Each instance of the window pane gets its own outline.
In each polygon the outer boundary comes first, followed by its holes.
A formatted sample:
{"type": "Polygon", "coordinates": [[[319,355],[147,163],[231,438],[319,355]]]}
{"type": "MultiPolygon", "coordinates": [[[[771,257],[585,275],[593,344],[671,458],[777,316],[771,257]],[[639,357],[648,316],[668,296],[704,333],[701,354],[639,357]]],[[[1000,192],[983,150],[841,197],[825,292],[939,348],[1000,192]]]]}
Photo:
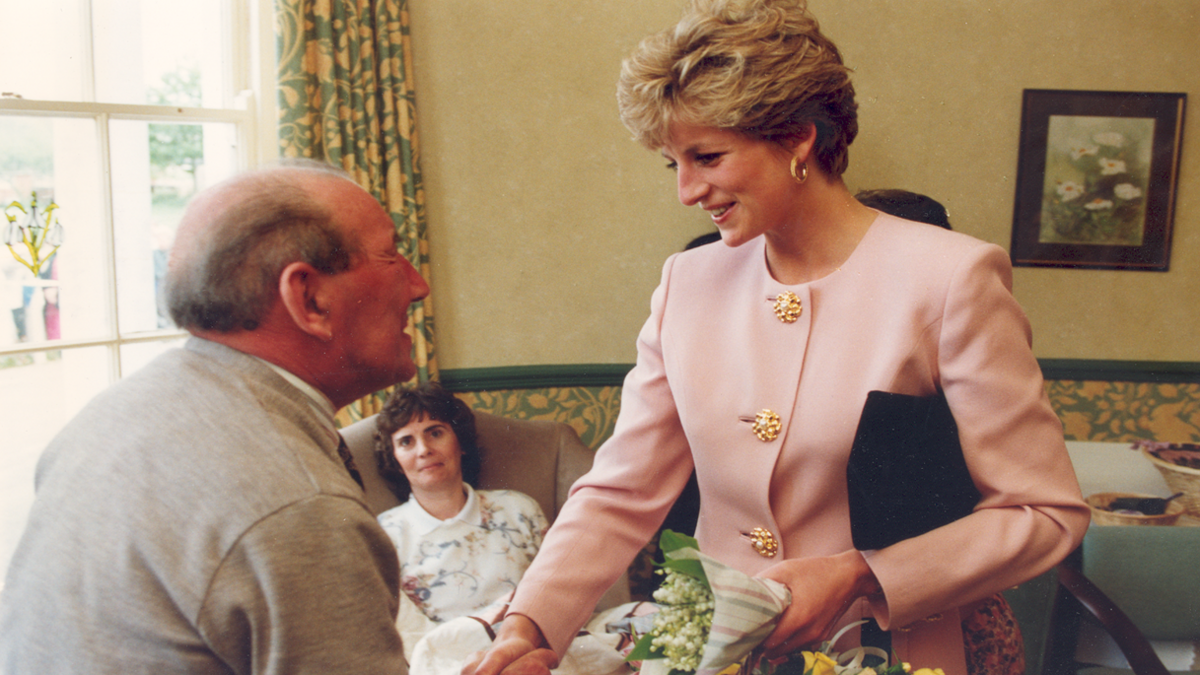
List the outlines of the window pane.
{"type": "Polygon", "coordinates": [[[84,74],[88,61],[82,50],[87,43],[82,23],[82,3],[78,0],[0,0],[0,15],[3,19],[4,30],[0,45],[0,92],[8,92],[26,99],[79,101],[85,99],[84,74]]]}
{"type": "Polygon", "coordinates": [[[98,101],[111,103],[154,104],[189,107],[229,107],[232,87],[228,85],[221,56],[228,53],[228,31],[223,28],[222,15],[227,2],[215,0],[92,0],[96,70],[96,96],[98,101]]]}
{"type": "Polygon", "coordinates": [[[4,443],[0,445],[0,569],[6,569],[33,499],[33,478],[36,461],[47,443],[84,404],[108,385],[110,369],[109,347],[95,347],[18,355],[0,356],[0,428],[4,429],[4,443]]]}
{"type": "Polygon", "coordinates": [[[40,118],[0,115],[0,203],[8,216],[16,219],[13,225],[26,225],[34,192],[37,196],[38,211],[43,217],[30,228],[13,231],[6,218],[0,221],[5,227],[5,242],[16,242],[0,251],[0,348],[22,343],[61,339],[78,340],[112,337],[110,277],[103,253],[108,248],[96,128],[94,120],[40,118]],[[55,249],[43,226],[57,222],[61,227],[61,247],[55,249]],[[49,223],[44,216],[51,203],[56,205],[49,223]]]}
{"type": "Polygon", "coordinates": [[[187,200],[197,191],[233,175],[237,166],[236,126],[224,123],[182,124],[116,120],[110,124],[110,139],[113,147],[123,149],[113,155],[114,211],[119,318],[122,334],[156,330],[172,326],[160,301],[161,285],[166,266],[167,254],[187,200]]]}
{"type": "Polygon", "coordinates": [[[62,101],[96,101],[108,103],[153,104],[193,107],[230,107],[233,90],[221,56],[230,54],[231,37],[224,17],[230,13],[227,0],[91,0],[92,27],[90,37],[84,19],[89,8],[89,0],[0,0],[0,15],[6,28],[0,47],[0,90],[28,99],[62,101]],[[94,61],[96,76],[94,95],[87,84],[86,73],[94,61]],[[91,39],[94,55],[83,51],[91,39]]]}

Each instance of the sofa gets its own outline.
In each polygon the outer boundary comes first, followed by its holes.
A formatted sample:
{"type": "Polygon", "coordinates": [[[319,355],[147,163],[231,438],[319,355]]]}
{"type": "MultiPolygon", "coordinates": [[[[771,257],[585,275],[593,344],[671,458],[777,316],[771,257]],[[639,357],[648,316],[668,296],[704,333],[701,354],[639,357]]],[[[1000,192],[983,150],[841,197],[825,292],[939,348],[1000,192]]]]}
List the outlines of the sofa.
{"type": "MultiPolygon", "coordinates": [[[[594,452],[583,444],[575,430],[567,424],[548,421],[512,419],[477,411],[475,415],[481,459],[481,468],[478,489],[512,489],[528,495],[537,501],[551,524],[566,500],[572,484],[591,467],[594,452]]],[[[368,508],[376,515],[400,503],[379,474],[374,454],[375,418],[371,416],[343,428],[341,432],[362,476],[368,508]]],[[[597,605],[600,610],[630,601],[629,579],[624,574],[597,605]]]]}

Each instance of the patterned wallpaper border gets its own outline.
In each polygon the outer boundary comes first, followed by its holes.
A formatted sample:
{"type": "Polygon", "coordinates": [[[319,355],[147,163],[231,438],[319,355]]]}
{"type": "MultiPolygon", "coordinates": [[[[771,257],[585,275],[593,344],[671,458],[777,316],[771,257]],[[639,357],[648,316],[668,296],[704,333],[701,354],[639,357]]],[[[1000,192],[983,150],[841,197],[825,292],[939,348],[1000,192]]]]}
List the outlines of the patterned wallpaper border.
{"type": "MultiPolygon", "coordinates": [[[[1067,440],[1127,442],[1145,438],[1176,442],[1200,442],[1200,363],[1068,360],[1042,360],[1048,396],[1063,425],[1067,440]]],[[[447,370],[440,372],[443,385],[460,395],[472,408],[510,417],[560,421],[573,426],[587,445],[595,448],[610,435],[620,404],[620,388],[631,364],[584,364],[447,370]]]]}

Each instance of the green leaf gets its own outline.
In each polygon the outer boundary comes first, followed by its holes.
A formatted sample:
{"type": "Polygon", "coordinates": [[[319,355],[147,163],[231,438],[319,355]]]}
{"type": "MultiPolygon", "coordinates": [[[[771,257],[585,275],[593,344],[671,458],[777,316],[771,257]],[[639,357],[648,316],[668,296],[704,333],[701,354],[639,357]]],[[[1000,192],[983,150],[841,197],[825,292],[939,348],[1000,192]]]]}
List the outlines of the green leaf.
{"type": "Polygon", "coordinates": [[[639,661],[665,658],[665,652],[651,652],[651,644],[653,636],[649,631],[641,636],[635,644],[633,648],[625,659],[626,662],[633,661],[639,661]]]}
{"type": "Polygon", "coordinates": [[[699,551],[698,541],[693,537],[667,529],[660,534],[659,545],[665,556],[674,551],[683,548],[692,548],[699,551]]]}
{"type": "Polygon", "coordinates": [[[680,558],[674,559],[668,558],[660,567],[677,571],[705,582],[705,584],[711,586],[708,582],[706,574],[700,561],[696,559],[680,558]]]}
{"type": "Polygon", "coordinates": [[[672,555],[677,551],[688,548],[699,551],[698,541],[694,538],[668,529],[660,534],[659,546],[664,556],[664,561],[659,567],[673,570],[700,580],[709,585],[703,566],[699,560],[692,558],[679,558],[672,555]]]}

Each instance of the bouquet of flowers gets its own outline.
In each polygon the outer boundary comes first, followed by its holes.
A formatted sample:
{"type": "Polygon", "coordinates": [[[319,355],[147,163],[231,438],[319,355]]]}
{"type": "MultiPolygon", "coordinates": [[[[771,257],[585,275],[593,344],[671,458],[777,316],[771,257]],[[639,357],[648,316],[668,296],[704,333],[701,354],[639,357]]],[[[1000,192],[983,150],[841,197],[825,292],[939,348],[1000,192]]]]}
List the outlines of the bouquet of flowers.
{"type": "MultiPolygon", "coordinates": [[[[849,625],[815,651],[801,653],[803,662],[796,658],[780,662],[768,661],[757,648],[773,629],[779,617],[791,602],[791,595],[786,586],[773,580],[751,577],[700,553],[696,539],[666,529],[661,535],[659,544],[664,556],[661,573],[665,575],[664,584],[653,594],[661,610],[647,617],[652,626],[642,634],[627,657],[626,661],[641,661],[641,675],[737,675],[744,672],[749,675],[904,675],[912,672],[906,663],[887,666],[888,655],[875,648],[858,648],[842,654],[833,652],[832,647],[845,631],[859,624],[849,625]],[[869,657],[875,657],[876,667],[863,665],[869,657]]],[[[912,675],[941,675],[940,669],[920,669],[912,675]]]]}

